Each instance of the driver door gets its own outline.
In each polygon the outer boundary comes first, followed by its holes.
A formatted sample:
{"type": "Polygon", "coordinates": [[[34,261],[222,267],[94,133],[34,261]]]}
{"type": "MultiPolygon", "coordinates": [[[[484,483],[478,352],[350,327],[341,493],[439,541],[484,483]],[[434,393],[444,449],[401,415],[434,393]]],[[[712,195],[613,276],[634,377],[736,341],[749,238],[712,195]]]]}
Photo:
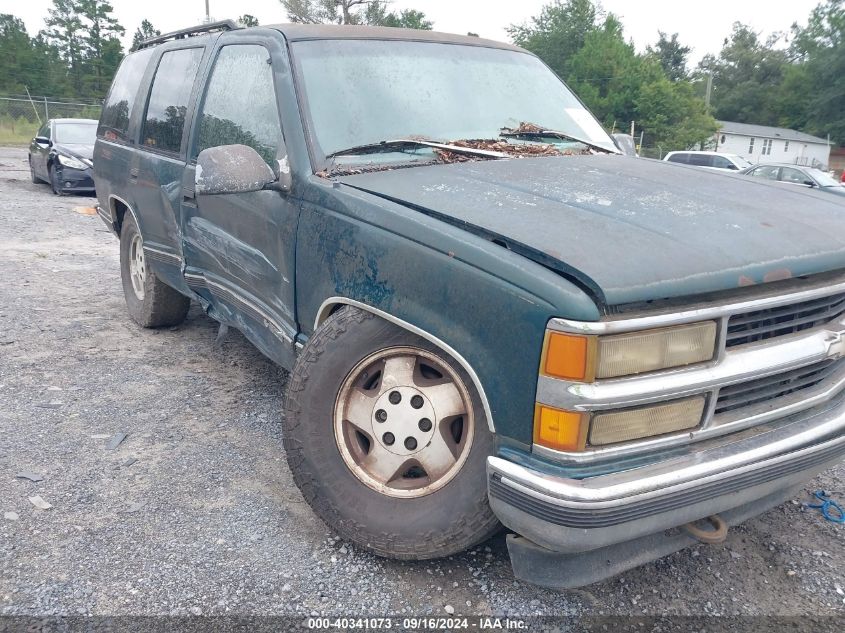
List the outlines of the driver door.
{"type": "Polygon", "coordinates": [[[275,173],[279,172],[278,160],[285,152],[275,87],[271,51],[273,43],[240,39],[228,44],[223,36],[195,119],[189,162],[184,175],[181,223],[186,283],[205,299],[215,318],[238,328],[267,355],[288,367],[294,358],[293,343],[297,332],[294,301],[295,239],[299,214],[299,203],[281,191],[265,190],[243,193],[204,195],[194,195],[197,154],[206,148],[234,144],[248,145],[257,151],[275,173]]]}

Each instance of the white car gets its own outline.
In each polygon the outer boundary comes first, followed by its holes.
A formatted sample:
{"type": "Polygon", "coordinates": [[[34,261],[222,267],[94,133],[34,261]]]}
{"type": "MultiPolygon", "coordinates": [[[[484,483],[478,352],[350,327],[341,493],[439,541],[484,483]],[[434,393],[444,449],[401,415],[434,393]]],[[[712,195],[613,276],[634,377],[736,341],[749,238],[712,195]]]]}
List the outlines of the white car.
{"type": "Polygon", "coordinates": [[[737,172],[752,166],[751,163],[739,155],[720,153],[712,151],[674,151],[668,153],[663,159],[664,161],[694,166],[721,171],[730,171],[737,172]]]}

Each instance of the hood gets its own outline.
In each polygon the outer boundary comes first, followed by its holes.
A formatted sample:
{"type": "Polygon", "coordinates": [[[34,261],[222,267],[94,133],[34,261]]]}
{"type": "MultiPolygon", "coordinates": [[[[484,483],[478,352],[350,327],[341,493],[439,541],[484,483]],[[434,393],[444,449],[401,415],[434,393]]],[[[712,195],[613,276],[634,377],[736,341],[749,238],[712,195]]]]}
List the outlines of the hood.
{"type": "Polygon", "coordinates": [[[838,197],[810,190],[791,190],[754,179],[652,160],[608,155],[584,156],[480,161],[359,174],[340,178],[342,183],[405,205],[504,244],[511,249],[572,279],[606,306],[705,293],[845,268],[845,206],[838,197]]]}
{"type": "Polygon", "coordinates": [[[59,152],[77,158],[92,160],[93,158],[94,144],[73,144],[55,143],[54,148],[59,152]]]}

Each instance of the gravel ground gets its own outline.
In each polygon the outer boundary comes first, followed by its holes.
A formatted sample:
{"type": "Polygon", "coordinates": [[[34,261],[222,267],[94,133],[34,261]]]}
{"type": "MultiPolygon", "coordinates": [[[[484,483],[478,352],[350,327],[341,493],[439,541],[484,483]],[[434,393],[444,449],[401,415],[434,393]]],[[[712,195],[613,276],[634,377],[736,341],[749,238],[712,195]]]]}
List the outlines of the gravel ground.
{"type": "MultiPolygon", "coordinates": [[[[303,502],[284,461],[279,422],[285,375],[235,331],[215,347],[216,324],[196,308],[180,327],[155,331],[138,329],[126,315],[119,276],[118,243],[96,216],[81,215],[75,208],[93,206],[94,198],[54,197],[46,185],[31,185],[23,149],[0,148],[0,512],[0,615],[383,614],[446,614],[448,604],[457,614],[554,615],[728,614],[845,615],[845,526],[827,522],[796,499],[733,530],[723,545],[693,547],[600,584],[573,591],[547,591],[513,580],[502,535],[462,555],[431,562],[394,562],[373,557],[334,537],[303,502]],[[37,494],[53,507],[40,511],[27,499],[37,494]],[[15,476],[25,470],[44,478],[35,482],[15,476]],[[119,433],[129,434],[115,449],[108,442],[119,433]]],[[[843,464],[807,484],[807,490],[825,489],[845,500],[843,464]]]]}

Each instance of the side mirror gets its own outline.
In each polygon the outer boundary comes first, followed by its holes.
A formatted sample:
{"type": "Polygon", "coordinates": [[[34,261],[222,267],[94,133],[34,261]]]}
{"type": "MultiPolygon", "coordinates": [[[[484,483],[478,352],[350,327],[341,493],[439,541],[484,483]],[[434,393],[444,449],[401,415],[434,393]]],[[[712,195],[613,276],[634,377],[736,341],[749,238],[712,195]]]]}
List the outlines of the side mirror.
{"type": "Polygon", "coordinates": [[[816,186],[816,184],[814,181],[810,180],[805,180],[803,184],[807,186],[812,188],[816,186]]]}
{"type": "Polygon", "coordinates": [[[254,148],[244,145],[226,145],[205,149],[198,155],[195,179],[195,195],[211,195],[252,192],[270,188],[285,191],[290,189],[291,178],[286,159],[279,162],[279,174],[274,172],[254,148]]]}
{"type": "Polygon", "coordinates": [[[52,144],[50,139],[46,137],[40,136],[36,136],[34,139],[35,143],[41,145],[49,146],[52,144]]]}

